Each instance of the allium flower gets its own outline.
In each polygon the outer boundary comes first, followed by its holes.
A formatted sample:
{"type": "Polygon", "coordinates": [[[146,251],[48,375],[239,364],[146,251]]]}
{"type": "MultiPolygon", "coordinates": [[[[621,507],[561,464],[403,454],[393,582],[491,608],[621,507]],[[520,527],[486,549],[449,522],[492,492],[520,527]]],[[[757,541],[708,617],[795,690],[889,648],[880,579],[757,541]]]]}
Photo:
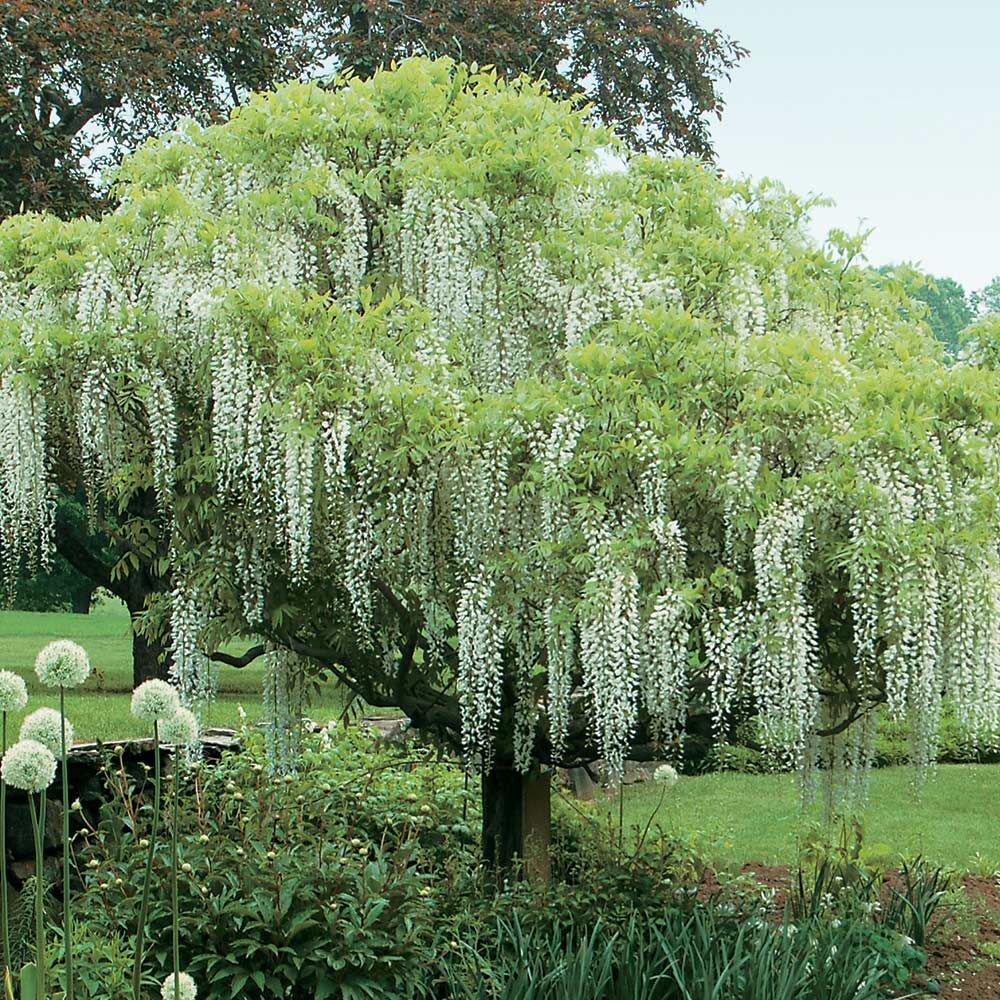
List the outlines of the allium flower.
{"type": "Polygon", "coordinates": [[[21,676],[11,671],[3,670],[0,674],[0,712],[6,712],[19,711],[27,705],[28,697],[25,682],[21,676]]]}
{"type": "MultiPolygon", "coordinates": [[[[34,741],[43,745],[54,755],[60,756],[62,751],[61,717],[59,712],[50,708],[43,707],[36,710],[27,716],[22,723],[19,735],[19,739],[34,741]]],[[[73,739],[73,728],[68,719],[65,722],[65,741],[68,749],[73,739]]]]}
{"type": "Polygon", "coordinates": [[[169,975],[162,984],[161,993],[162,1000],[174,1000],[178,995],[181,1000],[196,1000],[197,992],[195,983],[191,976],[182,972],[177,975],[179,990],[179,994],[175,988],[174,975],[169,975]]]}
{"type": "Polygon", "coordinates": [[[20,741],[9,748],[3,758],[0,768],[0,775],[5,783],[13,787],[29,792],[42,792],[54,781],[56,770],[56,759],[47,747],[33,740],[26,739],[20,741]]]}
{"type": "Polygon", "coordinates": [[[181,708],[178,693],[170,684],[156,678],[142,683],[132,692],[131,711],[136,718],[149,722],[162,721],[172,718],[181,708]]]}
{"type": "Polygon", "coordinates": [[[669,764],[661,764],[653,771],[653,777],[656,782],[670,787],[676,784],[679,779],[678,773],[674,767],[669,764]]]}
{"type": "Polygon", "coordinates": [[[162,723],[160,730],[160,737],[162,742],[181,746],[196,743],[199,736],[199,727],[197,717],[189,710],[183,707],[178,710],[176,714],[162,723]]]}
{"type": "Polygon", "coordinates": [[[90,674],[91,668],[87,653],[81,646],[71,640],[56,640],[46,645],[38,654],[35,664],[36,673],[42,683],[51,687],[76,687],[84,683],[90,674]]]}

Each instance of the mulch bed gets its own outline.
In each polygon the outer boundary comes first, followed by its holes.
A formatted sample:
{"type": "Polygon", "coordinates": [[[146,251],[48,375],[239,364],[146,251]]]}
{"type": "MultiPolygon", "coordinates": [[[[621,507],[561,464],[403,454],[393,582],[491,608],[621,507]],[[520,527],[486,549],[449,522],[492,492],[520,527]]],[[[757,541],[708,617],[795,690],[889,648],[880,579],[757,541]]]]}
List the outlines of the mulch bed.
{"type": "MultiPolygon", "coordinates": [[[[956,997],[968,1000],[1000,1000],[1000,960],[984,952],[981,946],[988,943],[1000,943],[1000,885],[994,877],[966,875],[960,881],[977,925],[977,933],[972,937],[963,937],[950,914],[944,913],[928,948],[928,963],[916,988],[937,984],[940,997],[956,997]]],[[[740,874],[750,879],[763,890],[773,892],[773,912],[782,912],[796,873],[788,866],[775,866],[749,861],[742,866],[740,874]]],[[[705,900],[718,895],[725,887],[712,870],[706,870],[699,885],[698,898],[705,900]]]]}
{"type": "Polygon", "coordinates": [[[980,948],[981,944],[1000,942],[1000,887],[993,877],[967,875],[962,877],[962,887],[970,903],[978,924],[978,932],[974,940],[963,939],[958,933],[949,936],[947,922],[940,930],[928,949],[928,966],[925,974],[941,983],[941,996],[965,998],[969,1000],[997,1000],[1000,996],[1000,966],[995,958],[984,953],[980,948]]]}

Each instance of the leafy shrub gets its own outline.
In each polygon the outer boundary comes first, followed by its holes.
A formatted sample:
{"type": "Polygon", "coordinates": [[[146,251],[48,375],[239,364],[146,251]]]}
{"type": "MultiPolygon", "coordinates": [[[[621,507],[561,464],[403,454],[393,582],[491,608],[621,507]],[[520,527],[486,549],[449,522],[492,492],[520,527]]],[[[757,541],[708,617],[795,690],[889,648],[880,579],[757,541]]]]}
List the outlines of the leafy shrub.
{"type": "MultiPolygon", "coordinates": [[[[246,751],[178,775],[181,878],[179,896],[182,963],[199,984],[199,997],[215,1000],[285,997],[408,997],[415,991],[412,970],[431,963],[435,904],[429,878],[447,859],[473,866],[471,812],[461,773],[420,747],[390,748],[355,730],[328,741],[318,737],[305,741],[300,774],[274,778],[267,773],[259,738],[249,733],[246,751]]],[[[116,938],[133,933],[144,860],[138,842],[148,830],[148,806],[141,801],[142,781],[130,782],[119,767],[113,775],[121,796],[106,805],[82,852],[86,886],[80,905],[92,929],[116,938]]],[[[150,967],[165,976],[170,960],[169,847],[162,835],[153,872],[155,882],[148,926],[150,967]]]]}
{"type": "Polygon", "coordinates": [[[888,848],[881,844],[866,848],[863,841],[863,828],[856,818],[842,818],[838,842],[832,845],[815,835],[805,841],[800,869],[788,909],[791,918],[799,920],[823,917],[866,921],[903,937],[907,943],[921,947],[926,943],[931,922],[947,896],[950,881],[943,869],[928,865],[922,858],[902,861],[900,871],[886,874],[888,848]]]}

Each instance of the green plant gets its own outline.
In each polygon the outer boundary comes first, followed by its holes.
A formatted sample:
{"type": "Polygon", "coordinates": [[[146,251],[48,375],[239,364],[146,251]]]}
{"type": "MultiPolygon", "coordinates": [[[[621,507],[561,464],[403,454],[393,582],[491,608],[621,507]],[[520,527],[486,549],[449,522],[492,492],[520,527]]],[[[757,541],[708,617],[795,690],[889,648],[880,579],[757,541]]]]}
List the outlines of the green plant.
{"type": "Polygon", "coordinates": [[[159,830],[162,790],[161,755],[159,729],[161,723],[174,717],[180,707],[177,692],[163,681],[153,679],[138,686],[133,694],[132,703],[132,714],[151,725],[153,740],[154,774],[154,801],[151,827],[149,833],[142,888],[141,900],[135,932],[136,941],[132,982],[133,1000],[140,1000],[144,951],[150,895],[152,870],[159,830]]]}
{"type": "Polygon", "coordinates": [[[904,932],[916,945],[923,947],[927,940],[929,927],[935,915],[944,903],[948,895],[951,883],[949,875],[941,868],[928,865],[923,858],[918,857],[912,861],[903,860],[899,873],[899,887],[889,886],[889,898],[884,906],[882,922],[904,932]]]}
{"type": "MultiPolygon", "coordinates": [[[[433,966],[434,919],[440,908],[429,875],[442,872],[446,861],[465,871],[476,866],[471,828],[461,822],[463,810],[473,813],[461,771],[418,746],[394,746],[358,730],[305,738],[298,774],[270,776],[261,734],[246,730],[246,752],[175,771],[171,812],[177,807],[177,942],[182,965],[197,981],[200,999],[217,1000],[281,996],[407,996],[411,968],[433,966]]],[[[98,825],[86,833],[80,848],[86,858],[84,901],[91,926],[125,938],[135,922],[145,868],[137,831],[146,830],[151,808],[149,783],[109,760],[108,777],[117,798],[105,805],[98,825]]],[[[172,846],[164,844],[155,850],[147,921],[149,970],[164,976],[173,966],[172,846]]]]}
{"type": "MultiPolygon", "coordinates": [[[[76,958],[74,966],[74,983],[77,997],[81,1000],[104,1000],[124,998],[130,995],[134,950],[128,937],[120,933],[109,933],[102,929],[94,929],[84,922],[74,923],[74,951],[76,958]]],[[[54,970],[54,978],[57,988],[66,990],[66,968],[61,966],[54,970]]],[[[143,987],[148,990],[155,989],[157,981],[148,975],[143,978],[143,987]]]]}
{"type": "Polygon", "coordinates": [[[529,907],[519,908],[482,926],[474,942],[458,944],[442,954],[442,986],[452,1000],[874,1000],[904,985],[925,956],[899,935],[863,921],[834,922],[815,920],[771,924],[723,907],[699,904],[687,910],[667,909],[652,920],[640,911],[623,923],[582,921],[571,926],[555,927],[531,923],[529,907]]]}

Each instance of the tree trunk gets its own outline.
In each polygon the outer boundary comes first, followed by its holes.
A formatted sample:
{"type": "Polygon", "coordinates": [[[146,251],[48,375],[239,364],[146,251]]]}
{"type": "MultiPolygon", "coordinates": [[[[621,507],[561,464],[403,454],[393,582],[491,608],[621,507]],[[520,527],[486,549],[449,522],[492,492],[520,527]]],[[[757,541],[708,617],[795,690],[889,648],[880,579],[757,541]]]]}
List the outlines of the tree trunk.
{"type": "Polygon", "coordinates": [[[525,776],[511,766],[496,764],[490,772],[482,776],[482,842],[485,862],[499,878],[522,874],[535,881],[548,881],[550,870],[549,850],[551,831],[550,796],[550,777],[548,773],[525,776]]]}
{"type": "Polygon", "coordinates": [[[137,686],[147,680],[156,678],[164,680],[168,679],[170,663],[168,652],[161,642],[149,642],[146,637],[136,632],[133,627],[132,639],[133,687],[137,686]]]}
{"type": "Polygon", "coordinates": [[[150,640],[136,630],[135,621],[146,609],[146,602],[150,592],[149,583],[143,578],[144,574],[137,573],[124,581],[124,591],[122,596],[132,620],[132,646],[133,688],[147,680],[156,678],[167,680],[171,663],[170,650],[160,640],[150,640]]]}
{"type": "Polygon", "coordinates": [[[71,598],[72,612],[78,614],[87,614],[90,612],[96,587],[92,585],[87,586],[82,586],[71,594],[71,598]]]}

